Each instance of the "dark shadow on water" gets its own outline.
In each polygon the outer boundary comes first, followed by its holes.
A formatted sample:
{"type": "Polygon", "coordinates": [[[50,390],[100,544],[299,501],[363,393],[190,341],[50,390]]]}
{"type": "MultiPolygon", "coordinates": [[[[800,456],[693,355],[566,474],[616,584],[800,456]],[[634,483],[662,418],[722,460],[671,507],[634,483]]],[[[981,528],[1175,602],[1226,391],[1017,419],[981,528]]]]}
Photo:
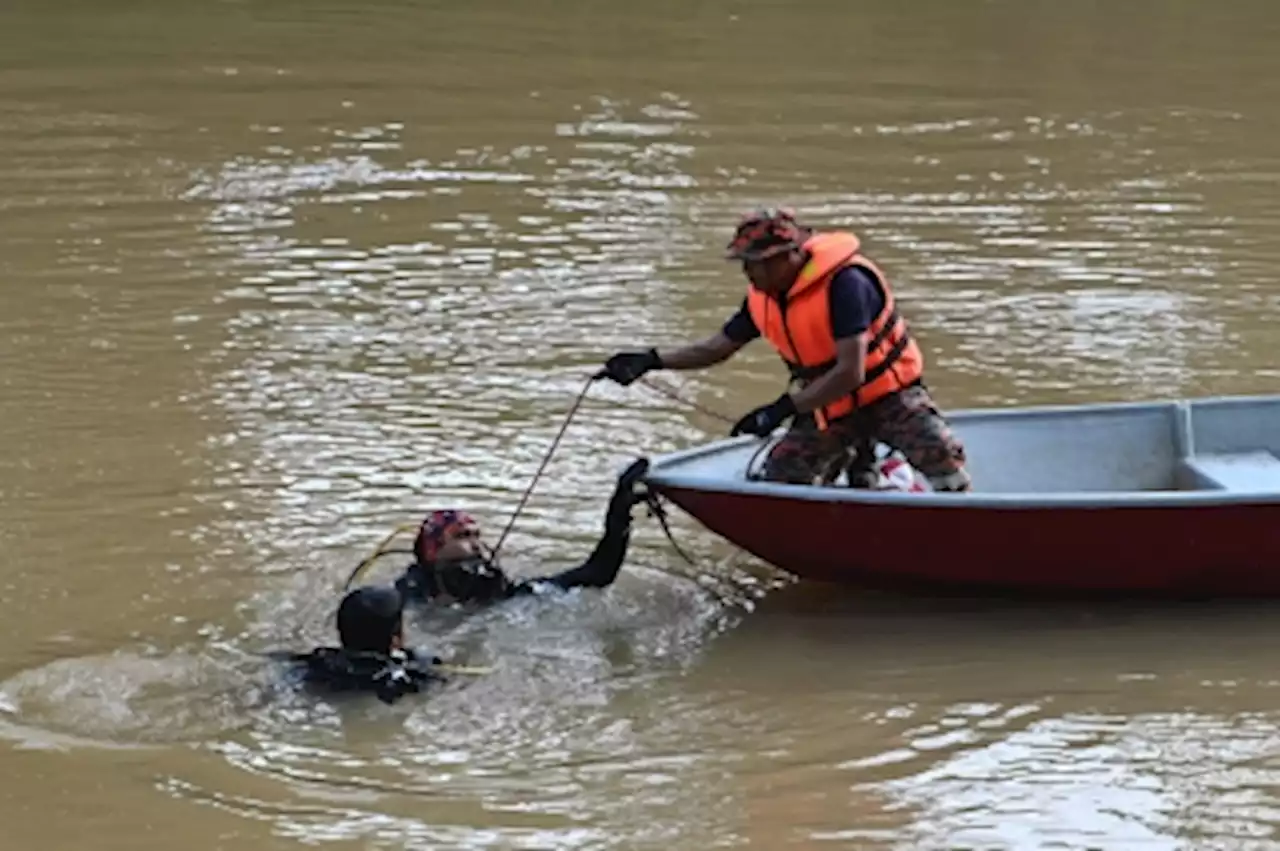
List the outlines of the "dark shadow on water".
{"type": "Polygon", "coordinates": [[[1175,595],[1159,596],[986,594],[960,589],[923,590],[871,589],[831,583],[799,581],[766,594],[738,629],[754,632],[783,628],[789,631],[821,630],[836,622],[844,633],[911,630],[917,634],[994,633],[1014,632],[1023,634],[1078,628],[1101,629],[1128,628],[1176,634],[1191,630],[1206,638],[1216,633],[1226,635],[1255,630],[1257,635],[1280,634],[1280,599],[1175,595]]]}

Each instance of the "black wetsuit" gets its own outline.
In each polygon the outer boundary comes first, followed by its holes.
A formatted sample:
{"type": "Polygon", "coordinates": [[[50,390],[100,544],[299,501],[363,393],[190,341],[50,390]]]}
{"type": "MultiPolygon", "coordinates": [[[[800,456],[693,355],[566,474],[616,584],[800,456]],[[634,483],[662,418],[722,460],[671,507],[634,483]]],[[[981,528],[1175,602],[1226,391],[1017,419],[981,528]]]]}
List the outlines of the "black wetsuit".
{"type": "Polygon", "coordinates": [[[629,543],[631,522],[630,508],[644,499],[628,490],[619,489],[611,503],[606,517],[605,532],[586,561],[578,566],[552,575],[517,581],[510,579],[499,568],[482,564],[462,569],[416,563],[409,565],[394,584],[407,601],[428,602],[444,593],[453,601],[468,603],[490,603],[534,593],[543,588],[566,590],[578,587],[603,588],[614,582],[625,559],[629,543]]]}
{"type": "Polygon", "coordinates": [[[333,692],[370,692],[389,705],[406,694],[419,692],[432,682],[445,680],[443,675],[433,668],[442,662],[439,658],[408,649],[394,650],[390,654],[348,651],[337,647],[321,647],[304,654],[282,654],[278,657],[297,666],[295,671],[302,684],[333,692]]]}

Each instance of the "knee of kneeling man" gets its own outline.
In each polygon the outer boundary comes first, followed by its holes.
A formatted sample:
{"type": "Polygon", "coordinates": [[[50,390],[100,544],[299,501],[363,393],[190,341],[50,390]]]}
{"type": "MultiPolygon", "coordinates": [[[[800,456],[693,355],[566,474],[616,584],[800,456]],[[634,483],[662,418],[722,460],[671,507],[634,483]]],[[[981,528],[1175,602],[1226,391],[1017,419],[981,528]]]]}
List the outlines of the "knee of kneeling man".
{"type": "Polygon", "coordinates": [[[927,476],[928,480],[933,490],[941,492],[959,492],[971,490],[972,486],[972,478],[966,470],[960,469],[946,474],[927,476]]]}

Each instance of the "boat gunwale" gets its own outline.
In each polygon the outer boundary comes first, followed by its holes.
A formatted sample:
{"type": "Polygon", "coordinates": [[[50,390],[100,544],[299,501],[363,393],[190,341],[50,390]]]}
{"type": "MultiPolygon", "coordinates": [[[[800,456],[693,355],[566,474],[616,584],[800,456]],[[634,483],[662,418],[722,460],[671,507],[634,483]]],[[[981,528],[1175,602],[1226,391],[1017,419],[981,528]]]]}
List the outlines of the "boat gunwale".
{"type": "MultiPolygon", "coordinates": [[[[737,496],[761,496],[795,501],[916,509],[980,510],[1105,509],[1170,509],[1280,505],[1280,491],[1182,490],[1069,491],[1049,493],[1031,491],[1019,492],[917,493],[898,491],[877,491],[834,486],[826,487],[682,474],[678,467],[694,460],[719,455],[761,439],[750,435],[719,440],[652,457],[646,481],[659,490],[681,490],[737,496]]],[[[1280,395],[1216,396],[1192,400],[1161,400],[1106,402],[1081,405],[1059,404],[1022,407],[961,409],[948,416],[954,422],[994,419],[1035,419],[1066,414],[1108,415],[1165,409],[1186,414],[1195,410],[1280,401],[1280,395]]]]}

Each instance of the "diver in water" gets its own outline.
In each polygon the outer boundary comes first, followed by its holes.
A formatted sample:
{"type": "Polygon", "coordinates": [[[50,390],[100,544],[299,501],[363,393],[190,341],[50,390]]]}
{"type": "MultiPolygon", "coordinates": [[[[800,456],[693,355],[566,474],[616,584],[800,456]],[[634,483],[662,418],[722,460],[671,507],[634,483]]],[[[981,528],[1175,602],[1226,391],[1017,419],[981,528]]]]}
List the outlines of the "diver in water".
{"type": "MultiPolygon", "coordinates": [[[[266,656],[291,664],[296,678],[306,685],[332,692],[371,692],[388,705],[406,694],[421,692],[432,682],[445,680],[443,660],[403,647],[403,613],[406,602],[486,604],[547,590],[583,587],[603,588],[615,581],[629,546],[632,507],[645,502],[661,520],[663,516],[655,497],[638,485],[648,469],[647,459],[633,462],[620,476],[605,516],[605,532],[585,563],[551,576],[516,581],[507,576],[484,545],[477,522],[468,514],[454,510],[432,511],[418,529],[413,549],[415,560],[391,586],[365,584],[346,593],[335,615],[340,647],[319,647],[307,653],[273,652],[266,656]]],[[[371,562],[371,558],[357,567],[352,579],[371,562]]]]}
{"type": "Polygon", "coordinates": [[[654,498],[638,485],[648,469],[648,460],[641,459],[634,462],[621,474],[605,515],[604,533],[585,562],[575,567],[553,575],[518,581],[511,579],[499,566],[482,540],[480,526],[470,514],[455,510],[441,510],[430,513],[419,527],[413,546],[414,561],[394,583],[407,602],[487,604],[545,590],[566,590],[578,587],[603,588],[613,583],[625,558],[629,542],[633,506],[645,502],[657,511],[654,498]]]}
{"type": "Polygon", "coordinates": [[[274,653],[272,657],[291,663],[298,678],[306,685],[334,692],[370,692],[389,705],[406,694],[421,692],[431,682],[445,679],[436,667],[443,663],[438,657],[424,655],[403,646],[403,619],[404,597],[394,587],[369,585],[356,588],[345,595],[338,608],[335,619],[341,647],[319,647],[307,653],[274,653]]]}

